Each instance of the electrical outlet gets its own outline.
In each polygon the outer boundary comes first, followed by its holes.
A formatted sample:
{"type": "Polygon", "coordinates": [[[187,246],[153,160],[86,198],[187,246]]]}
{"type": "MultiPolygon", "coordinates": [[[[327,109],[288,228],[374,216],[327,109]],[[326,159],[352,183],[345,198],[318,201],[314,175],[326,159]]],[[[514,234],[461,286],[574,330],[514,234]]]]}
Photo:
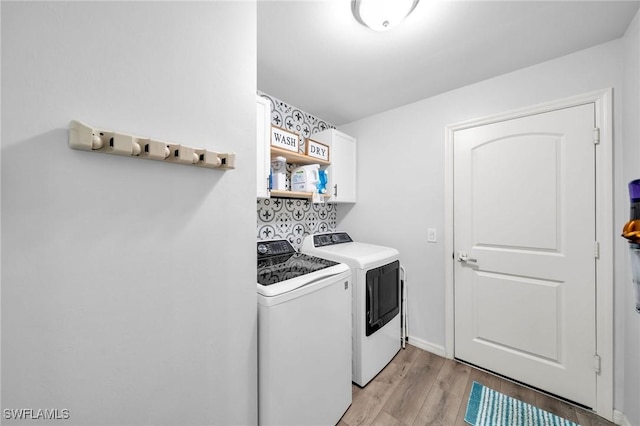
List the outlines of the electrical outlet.
{"type": "Polygon", "coordinates": [[[437,238],[436,229],[434,228],[428,228],[427,242],[429,242],[433,243],[437,242],[437,238]]]}

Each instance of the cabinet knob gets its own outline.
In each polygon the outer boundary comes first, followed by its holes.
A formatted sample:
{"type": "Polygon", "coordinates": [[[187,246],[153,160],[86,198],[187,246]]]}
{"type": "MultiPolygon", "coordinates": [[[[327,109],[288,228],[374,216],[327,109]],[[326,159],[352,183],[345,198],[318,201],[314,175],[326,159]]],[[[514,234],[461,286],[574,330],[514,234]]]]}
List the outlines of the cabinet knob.
{"type": "Polygon", "coordinates": [[[335,184],[334,187],[334,196],[337,197],[338,195],[338,184],[335,184]]]}

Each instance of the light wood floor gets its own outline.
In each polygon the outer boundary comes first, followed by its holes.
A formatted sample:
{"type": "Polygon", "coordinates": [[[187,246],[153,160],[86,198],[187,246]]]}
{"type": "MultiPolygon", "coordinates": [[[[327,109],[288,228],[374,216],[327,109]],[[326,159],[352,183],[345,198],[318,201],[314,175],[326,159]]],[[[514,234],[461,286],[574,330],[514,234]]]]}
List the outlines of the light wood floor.
{"type": "Polygon", "coordinates": [[[467,402],[471,386],[474,381],[585,426],[613,426],[615,425],[587,411],[530,389],[513,383],[453,360],[446,359],[407,344],[406,349],[402,349],[388,365],[364,389],[353,384],[353,402],[337,426],[354,426],[365,425],[394,426],[430,425],[453,426],[468,426],[464,421],[467,402]]]}

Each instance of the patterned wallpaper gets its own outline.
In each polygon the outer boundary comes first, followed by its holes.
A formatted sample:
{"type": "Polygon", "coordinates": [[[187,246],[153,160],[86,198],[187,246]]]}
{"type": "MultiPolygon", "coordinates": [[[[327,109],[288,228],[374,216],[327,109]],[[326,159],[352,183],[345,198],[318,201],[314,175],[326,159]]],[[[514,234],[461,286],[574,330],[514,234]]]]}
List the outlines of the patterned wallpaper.
{"type": "Polygon", "coordinates": [[[301,247],[303,240],[306,235],[322,232],[328,232],[336,230],[336,216],[337,212],[335,204],[326,204],[312,203],[308,200],[276,198],[258,200],[257,207],[257,227],[258,239],[287,239],[297,250],[301,247]]]}
{"type": "MultiPolygon", "coordinates": [[[[312,203],[308,200],[281,198],[271,198],[257,201],[257,240],[272,239],[287,239],[297,250],[301,247],[303,239],[307,235],[322,232],[328,232],[336,230],[336,204],[312,203]]],[[[312,134],[335,126],[317,118],[262,92],[258,91],[258,95],[270,101],[271,107],[271,121],[273,125],[289,130],[301,135],[300,151],[305,152],[305,140],[312,134]]],[[[294,166],[287,164],[288,175],[294,166]]],[[[287,176],[287,189],[290,181],[287,176]]]]}

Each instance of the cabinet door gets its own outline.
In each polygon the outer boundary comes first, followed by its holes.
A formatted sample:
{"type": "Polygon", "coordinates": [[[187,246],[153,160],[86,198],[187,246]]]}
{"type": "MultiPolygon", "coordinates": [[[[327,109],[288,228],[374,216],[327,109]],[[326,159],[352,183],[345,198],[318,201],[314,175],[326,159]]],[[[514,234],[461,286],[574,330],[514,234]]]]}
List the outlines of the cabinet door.
{"type": "Polygon", "coordinates": [[[324,144],[330,146],[330,159],[331,165],[327,167],[329,184],[328,193],[332,195],[328,202],[339,203],[356,203],[356,139],[335,129],[328,129],[321,132],[311,135],[310,139],[324,144]]]}
{"type": "Polygon", "coordinates": [[[270,132],[271,118],[270,103],[267,99],[257,96],[257,108],[256,131],[257,139],[256,143],[257,149],[257,198],[270,198],[270,132]]]}
{"type": "Polygon", "coordinates": [[[339,203],[356,203],[356,140],[352,137],[333,129],[331,144],[331,165],[329,169],[329,178],[331,185],[332,196],[329,201],[339,203]]]}

